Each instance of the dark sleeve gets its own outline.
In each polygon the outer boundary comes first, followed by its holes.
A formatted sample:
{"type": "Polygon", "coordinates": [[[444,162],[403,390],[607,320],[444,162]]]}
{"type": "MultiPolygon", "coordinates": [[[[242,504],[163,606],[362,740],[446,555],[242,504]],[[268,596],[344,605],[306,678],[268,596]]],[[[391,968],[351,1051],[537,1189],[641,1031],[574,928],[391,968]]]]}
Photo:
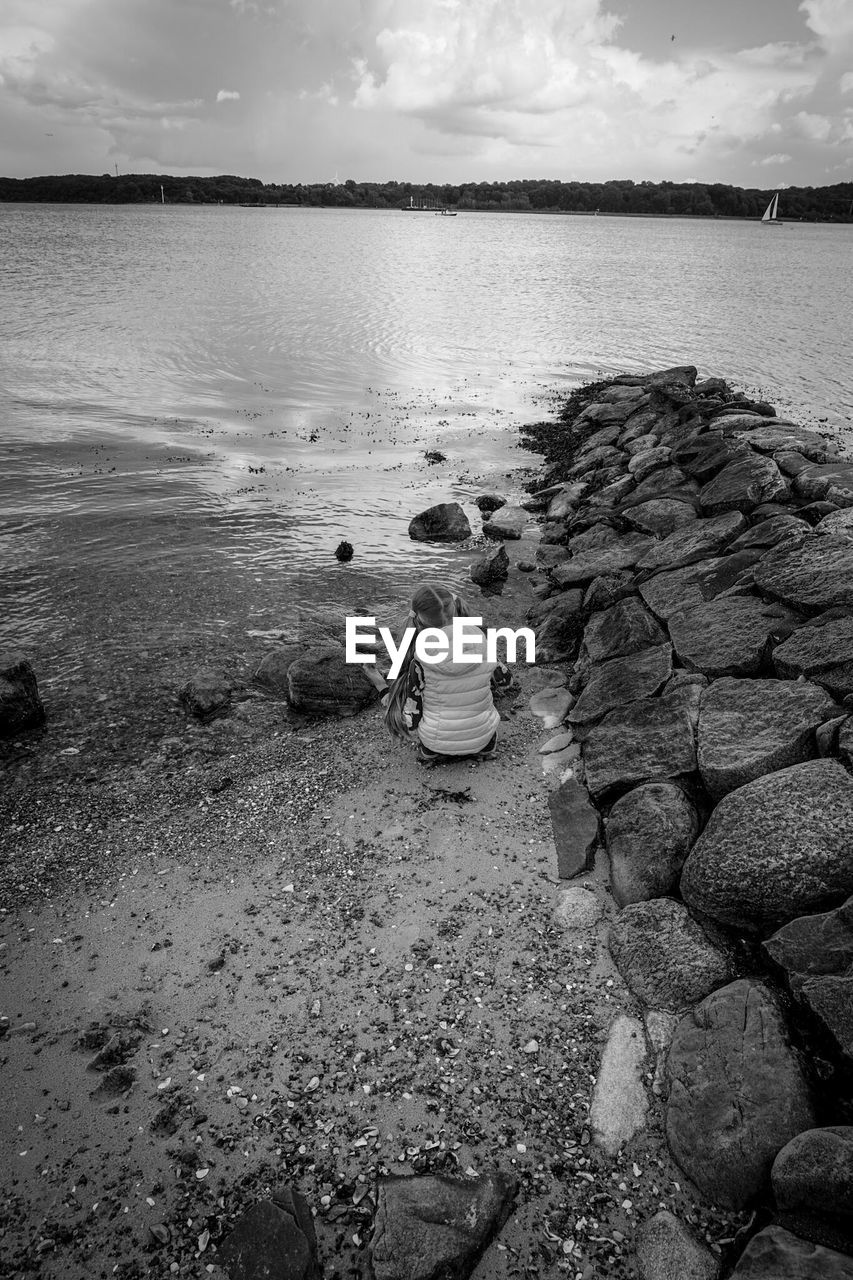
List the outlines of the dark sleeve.
{"type": "Polygon", "coordinates": [[[402,711],[403,719],[407,729],[411,731],[416,730],[422,718],[423,712],[423,701],[424,679],[422,667],[417,660],[413,660],[409,669],[407,695],[402,711]]]}

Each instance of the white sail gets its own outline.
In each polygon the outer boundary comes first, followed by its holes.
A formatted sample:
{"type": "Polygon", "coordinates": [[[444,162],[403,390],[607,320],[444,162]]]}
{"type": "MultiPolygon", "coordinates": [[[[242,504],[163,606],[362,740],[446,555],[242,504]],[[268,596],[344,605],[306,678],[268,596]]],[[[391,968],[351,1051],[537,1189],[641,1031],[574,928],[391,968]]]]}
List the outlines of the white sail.
{"type": "Polygon", "coordinates": [[[774,221],[777,219],[778,201],[779,197],[777,192],[768,205],[761,219],[762,222],[774,221]]]}

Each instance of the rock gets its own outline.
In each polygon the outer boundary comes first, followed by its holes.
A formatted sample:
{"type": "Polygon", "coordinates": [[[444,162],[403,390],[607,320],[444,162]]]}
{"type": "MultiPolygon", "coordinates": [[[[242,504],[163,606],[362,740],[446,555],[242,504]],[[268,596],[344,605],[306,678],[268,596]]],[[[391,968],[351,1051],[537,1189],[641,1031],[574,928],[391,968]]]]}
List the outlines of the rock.
{"type": "Polygon", "coordinates": [[[770,1225],[752,1237],[730,1276],[730,1280],[853,1280],[853,1258],[835,1251],[803,1240],[779,1226],[770,1225]]]}
{"type": "Polygon", "coordinates": [[[491,493],[487,493],[479,496],[475,500],[475,504],[481,512],[493,512],[506,505],[507,500],[499,495],[491,493]]]}
{"type": "Polygon", "coordinates": [[[18,654],[6,653],[0,656],[0,738],[12,736],[43,724],[46,718],[45,711],[39,694],[36,676],[29,661],[18,654]]]}
{"type": "Polygon", "coordinates": [[[838,761],[812,760],[757,779],[723,797],[687,858],[681,878],[681,895],[690,908],[732,927],[766,934],[798,916],[831,907],[853,893],[853,863],[850,858],[850,834],[853,829],[853,783],[838,761]]]}
{"type": "Polygon", "coordinates": [[[555,728],[562,723],[574,703],[574,697],[566,688],[558,686],[550,686],[540,690],[531,697],[529,704],[530,712],[544,720],[544,729],[555,728]]]}
{"type": "Polygon", "coordinates": [[[632,435],[631,438],[622,445],[621,440],[617,441],[627,454],[631,457],[649,450],[653,448],[659,443],[659,439],[657,435],[653,433],[647,433],[640,436],[632,435]]]}
{"type": "Polygon", "coordinates": [[[625,518],[628,523],[640,531],[658,538],[666,537],[677,529],[696,522],[698,517],[694,507],[686,502],[670,498],[659,498],[645,501],[625,511],[625,518]]]}
{"type": "Polygon", "coordinates": [[[667,498],[692,502],[698,492],[699,485],[679,468],[674,466],[665,466],[656,470],[639,482],[626,501],[626,505],[634,506],[642,504],[654,499],[667,498]]]}
{"type": "Polygon", "coordinates": [[[682,664],[691,670],[702,672],[711,678],[736,675],[754,675],[761,669],[773,643],[788,635],[795,622],[795,615],[782,606],[766,603],[754,597],[720,597],[669,618],[669,628],[674,648],[682,664]]]}
{"type": "Polygon", "coordinates": [[[853,540],[853,508],[838,510],[824,516],[815,527],[815,534],[839,534],[853,540]]]}
{"type": "MultiPolygon", "coordinates": [[[[622,535],[610,524],[602,518],[583,531],[573,535],[568,545],[568,550],[572,556],[577,556],[580,552],[603,547],[618,547],[622,540],[622,535]]],[[[634,535],[632,539],[628,539],[628,545],[635,545],[638,535],[634,535]]]]}
{"type": "Polygon", "coordinates": [[[809,613],[819,613],[836,607],[853,608],[853,541],[843,535],[835,534],[818,535],[814,534],[795,547],[781,546],[770,550],[754,570],[754,580],[757,588],[763,595],[809,613]]]}
{"type": "Polygon", "coordinates": [[[719,1280],[721,1273],[721,1262],[688,1226],[667,1210],[660,1210],[640,1226],[637,1238],[637,1258],[640,1280],[719,1280]]]}
{"type": "Polygon", "coordinates": [[[570,879],[593,866],[595,851],[599,842],[599,828],[597,811],[590,801],[586,788],[571,777],[549,794],[549,804],[553,836],[556,850],[558,875],[562,879],[570,879]]]}
{"type": "Polygon", "coordinates": [[[853,507],[853,463],[839,460],[822,465],[815,464],[800,472],[793,481],[793,488],[797,495],[810,501],[832,501],[837,507],[844,508],[853,507]]]}
{"type": "Polygon", "coordinates": [[[853,1061],[853,973],[820,975],[803,979],[799,987],[799,997],[833,1041],[838,1052],[846,1058],[848,1069],[853,1061]]]}
{"type": "Polygon", "coordinates": [[[663,897],[627,905],[609,928],[609,949],[623,979],[632,992],[644,1005],[675,1013],[697,1003],[715,989],[731,981],[734,975],[730,958],[715,946],[681,903],[663,897]]]}
{"type": "Polygon", "coordinates": [[[810,462],[801,452],[781,451],[773,455],[776,464],[785,476],[792,478],[809,468],[810,462]]]}
{"type": "Polygon", "coordinates": [[[570,553],[567,547],[540,543],[537,547],[535,555],[536,567],[545,571],[569,559],[570,553]]]}
{"type": "Polygon", "coordinates": [[[628,569],[602,575],[591,582],[583,598],[583,607],[586,615],[607,609],[618,601],[636,593],[633,575],[628,569]]]}
{"type": "Polygon", "coordinates": [[[472,531],[470,524],[460,504],[453,503],[441,503],[429,508],[413,518],[408,527],[409,537],[416,541],[459,542],[471,537],[472,531]]]}
{"type": "Polygon", "coordinates": [[[610,712],[591,729],[584,745],[584,761],[587,785],[594,795],[599,796],[618,786],[623,787],[631,783],[671,778],[693,772],[696,767],[694,732],[688,712],[677,694],[643,700],[610,712]]]}
{"type": "Polygon", "coordinates": [[[437,1175],[387,1177],[380,1180],[378,1186],[378,1203],[370,1249],[373,1280],[466,1280],[489,1243],[509,1216],[517,1189],[517,1181],[496,1169],[475,1178],[463,1179],[437,1175]]]}
{"type": "Polygon", "coordinates": [[[229,679],[221,673],[209,670],[202,670],[184,684],[179,691],[179,700],[189,714],[203,722],[228,713],[232,698],[232,687],[229,679]]]}
{"type": "Polygon", "coordinates": [[[746,550],[757,550],[765,551],[783,542],[793,545],[803,541],[810,536],[810,530],[806,522],[794,515],[782,514],[767,519],[749,528],[731,543],[727,550],[727,554],[733,554],[746,550]]]}
{"type": "Polygon", "coordinates": [[[290,1205],[266,1201],[255,1204],[239,1218],[234,1228],[219,1245],[217,1259],[227,1270],[230,1280],[255,1280],[260,1277],[276,1280],[320,1280],[322,1273],[317,1259],[316,1240],[310,1209],[298,1192],[288,1191],[290,1205]]]}
{"type": "Polygon", "coordinates": [[[555,567],[551,575],[554,582],[561,587],[574,586],[584,584],[599,576],[632,567],[642,558],[649,545],[649,539],[634,535],[628,535],[613,545],[581,551],[576,554],[568,561],[555,567]]]}
{"type": "Polygon", "coordinates": [[[549,754],[561,751],[572,743],[573,739],[573,734],[569,731],[563,731],[550,738],[538,748],[539,754],[549,754]]]}
{"type": "Polygon", "coordinates": [[[729,792],[755,779],[817,756],[815,729],[834,712],[833,700],[816,685],[768,679],[746,680],[723,678],[715,681],[702,693],[698,736],[698,758],[699,770],[708,793],[716,801],[729,792]]]}
{"type": "Polygon", "coordinates": [[[710,481],[713,477],[731,463],[747,457],[750,451],[745,443],[738,439],[728,439],[715,432],[708,432],[683,441],[673,451],[673,461],[685,472],[703,485],[710,481]]]}
{"type": "Polygon", "coordinates": [[[377,691],[366,675],[363,666],[346,663],[344,647],[332,643],[312,649],[290,665],[287,672],[289,702],[295,709],[307,714],[350,716],[377,699],[377,691]]]}
{"type": "Polygon", "coordinates": [[[575,771],[574,767],[580,756],[580,745],[574,742],[560,750],[547,754],[542,761],[542,773],[547,776],[553,773],[558,773],[561,781],[566,781],[573,776],[575,771]]]}
{"type": "Polygon", "coordinates": [[[638,483],[653,472],[668,464],[671,454],[671,450],[668,446],[658,445],[652,448],[633,454],[628,463],[628,471],[638,483]]]}
{"type": "Polygon", "coordinates": [[[489,539],[517,540],[521,538],[529,519],[528,513],[521,507],[507,505],[492,514],[488,522],[483,528],[483,532],[489,539]]]}
{"type": "Polygon", "coordinates": [[[816,975],[843,974],[853,966],[853,896],[839,907],[828,912],[795,918],[775,933],[761,945],[772,961],[786,971],[790,985],[795,994],[800,991],[802,979],[816,975]]]}
{"type": "Polygon", "coordinates": [[[583,640],[586,651],[593,662],[601,662],[661,645],[667,641],[667,634],[658,622],[635,596],[629,596],[618,601],[610,607],[592,615],[584,631],[583,640]]]}
{"type": "Polygon", "coordinates": [[[686,612],[702,604],[704,600],[702,585],[719,566],[724,566],[728,556],[710,558],[669,572],[658,573],[641,583],[639,590],[642,598],[656,616],[666,621],[676,614],[686,612]]]}
{"type": "Polygon", "coordinates": [[[649,1103],[643,1082],[646,1048],[643,1026],[637,1019],[619,1013],[612,1024],[598,1070],[590,1111],[590,1126],[595,1143],[611,1158],[645,1126],[649,1103]]]}
{"type": "Polygon", "coordinates": [[[792,680],[804,675],[830,692],[836,699],[841,700],[853,693],[853,614],[838,610],[831,610],[807,622],[773,651],[773,665],[780,676],[792,680]]]}
{"type": "Polygon", "coordinates": [[[813,1109],[808,1089],[788,1039],[781,1012],[767,988],[753,980],[741,979],[711,993],[678,1023],[666,1061],[670,1087],[666,1118],[666,1135],[673,1157],[707,1200],[735,1209],[744,1208],[764,1189],[776,1154],[792,1137],[813,1125],[813,1109]]]}
{"type": "Polygon", "coordinates": [[[697,585],[704,600],[714,599],[721,594],[750,594],[753,584],[752,569],[762,556],[761,549],[752,549],[724,555],[699,579],[697,585]]]}
{"type": "Polygon", "coordinates": [[[578,590],[569,590],[545,602],[554,604],[542,621],[535,626],[536,644],[536,657],[538,662],[572,661],[577,654],[583,630],[584,618],[582,593],[578,590]]]}
{"type": "Polygon", "coordinates": [[[745,518],[739,511],[729,511],[711,518],[697,521],[677,529],[661,541],[657,542],[635,563],[638,569],[652,571],[677,569],[719,554],[747,527],[745,518]]]}
{"type": "Polygon", "coordinates": [[[635,487],[635,481],[632,475],[624,475],[613,480],[590,496],[589,503],[591,507],[612,508],[618,506],[635,487]]]}
{"type": "Polygon", "coordinates": [[[253,682],[272,696],[287,698],[288,692],[287,673],[292,663],[305,652],[306,646],[305,642],[299,642],[278,646],[267,653],[260,663],[253,677],[253,682]]]}
{"type": "Polygon", "coordinates": [[[835,1126],[808,1130],[796,1136],[777,1155],[771,1170],[771,1181],[781,1225],[815,1243],[820,1243],[849,1253],[853,1252],[853,1126],[835,1126]]]}
{"type": "Polygon", "coordinates": [[[636,787],[618,800],[611,809],[606,822],[606,845],[610,863],[610,881],[614,898],[619,906],[664,896],[674,891],[678,884],[683,864],[699,830],[699,815],[680,787],[670,782],[652,782],[636,787]]]}
{"type": "Polygon", "coordinates": [[[594,667],[590,678],[569,715],[569,722],[574,725],[595,722],[615,707],[625,707],[641,699],[646,699],[658,691],[672,673],[672,647],[667,643],[608,661],[594,667]]]}
{"type": "Polygon", "coordinates": [[[547,516],[549,520],[558,519],[564,519],[572,515],[588,490],[588,484],[582,481],[578,481],[560,486],[560,491],[551,498],[547,510],[547,516]]]}
{"type": "Polygon", "coordinates": [[[770,419],[766,416],[750,409],[737,410],[726,408],[712,418],[709,423],[709,431],[718,431],[726,435],[739,434],[772,425],[793,426],[797,425],[782,419],[770,419]]]}
{"type": "Polygon", "coordinates": [[[794,451],[798,452],[813,462],[825,462],[827,454],[827,441],[817,433],[788,423],[773,424],[769,422],[750,431],[743,437],[752,448],[762,453],[773,454],[779,451],[794,451]]]}
{"type": "Polygon", "coordinates": [[[558,893],[553,913],[554,922],[566,930],[588,930],[593,928],[603,916],[604,910],[601,900],[593,891],[579,886],[564,888],[558,893]]]}
{"type": "Polygon", "coordinates": [[[483,594],[500,594],[508,577],[509,569],[509,560],[504,546],[501,545],[494,550],[476,559],[470,566],[470,575],[472,582],[479,586],[483,594]]]}

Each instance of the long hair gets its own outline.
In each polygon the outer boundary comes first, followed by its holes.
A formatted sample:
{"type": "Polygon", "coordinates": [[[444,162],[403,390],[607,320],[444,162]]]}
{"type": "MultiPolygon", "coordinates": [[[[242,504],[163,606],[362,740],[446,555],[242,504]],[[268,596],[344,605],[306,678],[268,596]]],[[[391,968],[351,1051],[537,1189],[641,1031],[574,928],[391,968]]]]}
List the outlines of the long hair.
{"type": "Polygon", "coordinates": [[[398,632],[397,641],[399,645],[406,628],[415,627],[415,634],[402,660],[400,670],[392,685],[384,713],[385,722],[392,735],[406,739],[409,733],[403,717],[403,710],[409,694],[410,671],[415,652],[415,642],[420,631],[428,627],[442,627],[448,625],[454,617],[470,617],[468,608],[461,596],[441,584],[423,584],[413,593],[409,612],[398,632]]]}

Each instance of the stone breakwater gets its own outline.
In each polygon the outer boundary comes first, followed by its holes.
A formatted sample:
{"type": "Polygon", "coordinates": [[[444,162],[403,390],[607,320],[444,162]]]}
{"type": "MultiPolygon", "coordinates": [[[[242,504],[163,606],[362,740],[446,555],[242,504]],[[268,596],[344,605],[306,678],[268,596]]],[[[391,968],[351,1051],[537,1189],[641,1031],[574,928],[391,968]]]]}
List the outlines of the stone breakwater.
{"type": "MultiPolygon", "coordinates": [[[[721,379],[696,382],[696,369],[689,367],[582,388],[557,421],[529,428],[529,445],[546,455],[546,483],[531,499],[544,514],[533,609],[541,660],[572,664],[558,719],[568,728],[565,778],[550,800],[561,877],[588,871],[601,844],[607,849],[612,894],[620,910],[610,927],[609,948],[622,976],[644,1011],[646,1036],[656,1049],[671,1155],[707,1201],[738,1210],[756,1209],[755,1232],[731,1274],[736,1277],[853,1277],[853,469],[819,433],[778,417],[770,405],[733,394],[721,379]]],[[[668,1223],[652,1222],[639,1255],[676,1249],[668,1223]]],[[[690,1275],[718,1274],[711,1256],[691,1262],[690,1275]]]]}

